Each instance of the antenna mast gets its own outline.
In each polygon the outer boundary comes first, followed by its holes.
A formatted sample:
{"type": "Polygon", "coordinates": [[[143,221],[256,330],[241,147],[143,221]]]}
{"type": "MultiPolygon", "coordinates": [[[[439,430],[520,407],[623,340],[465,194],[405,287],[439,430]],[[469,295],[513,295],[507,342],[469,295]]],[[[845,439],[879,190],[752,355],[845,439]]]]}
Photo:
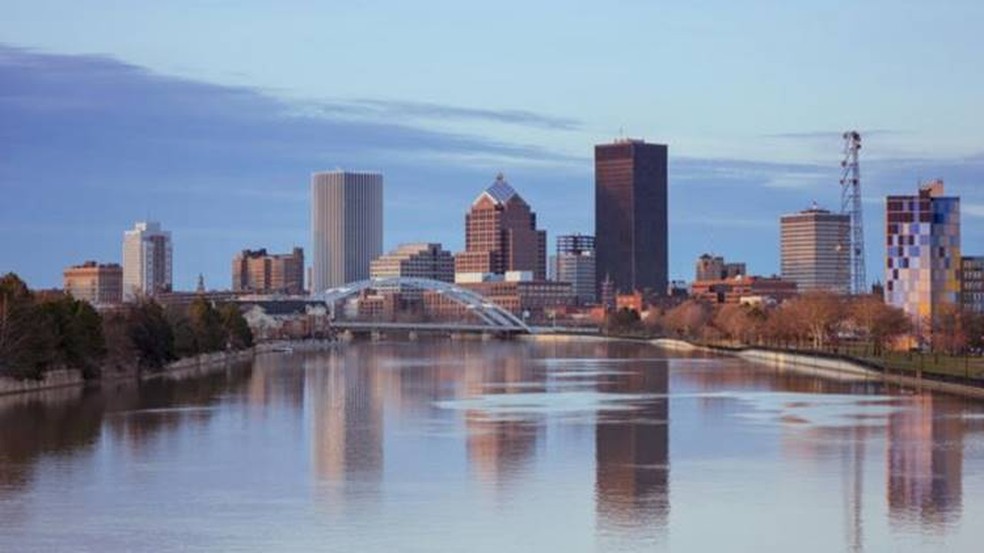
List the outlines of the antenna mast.
{"type": "Polygon", "coordinates": [[[861,146],[861,135],[856,131],[848,131],[843,134],[844,144],[844,158],[842,162],[842,177],[840,182],[842,186],[842,195],[841,212],[850,216],[849,246],[850,270],[850,291],[854,294],[863,294],[867,292],[863,230],[862,204],[860,184],[860,174],[858,157],[861,146]]]}

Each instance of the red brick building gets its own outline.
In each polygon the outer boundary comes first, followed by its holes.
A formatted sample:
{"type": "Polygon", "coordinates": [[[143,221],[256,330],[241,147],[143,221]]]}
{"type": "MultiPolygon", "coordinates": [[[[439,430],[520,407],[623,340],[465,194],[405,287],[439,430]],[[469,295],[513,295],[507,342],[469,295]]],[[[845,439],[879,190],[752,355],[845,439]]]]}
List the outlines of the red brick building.
{"type": "Polygon", "coordinates": [[[473,202],[470,210],[466,215],[466,250],[455,256],[455,273],[480,273],[503,274],[509,271],[532,271],[534,280],[546,280],[546,231],[536,229],[536,216],[527,203],[508,183],[500,172],[495,182],[480,194],[473,202]]]}

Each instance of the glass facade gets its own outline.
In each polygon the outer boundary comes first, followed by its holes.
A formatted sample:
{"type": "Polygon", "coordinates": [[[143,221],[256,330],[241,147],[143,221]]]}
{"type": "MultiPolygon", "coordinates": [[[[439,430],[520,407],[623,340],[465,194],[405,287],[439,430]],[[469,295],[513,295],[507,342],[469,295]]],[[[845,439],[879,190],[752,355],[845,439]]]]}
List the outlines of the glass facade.
{"type": "Polygon", "coordinates": [[[595,147],[595,193],[596,283],[601,283],[610,278],[617,293],[628,293],[645,290],[661,295],[666,294],[668,279],[667,166],[668,150],[666,145],[650,144],[640,140],[625,139],[595,147]]]}

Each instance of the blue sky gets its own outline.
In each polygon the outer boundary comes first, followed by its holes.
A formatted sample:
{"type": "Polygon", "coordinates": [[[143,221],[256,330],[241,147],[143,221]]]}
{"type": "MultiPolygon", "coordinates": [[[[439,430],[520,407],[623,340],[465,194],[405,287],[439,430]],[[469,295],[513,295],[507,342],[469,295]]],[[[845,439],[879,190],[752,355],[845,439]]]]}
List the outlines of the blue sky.
{"type": "Polygon", "coordinates": [[[592,145],[625,134],[670,144],[671,276],[690,279],[693,260],[705,250],[748,262],[753,273],[778,272],[778,216],[818,202],[833,209],[839,206],[840,131],[857,128],[865,135],[862,159],[869,279],[882,278],[883,195],[912,191],[919,179],[943,177],[949,192],[963,197],[964,251],[980,254],[984,223],[984,132],[978,113],[984,82],[977,57],[984,48],[984,4],[953,1],[934,5],[914,2],[499,2],[473,6],[460,2],[65,2],[4,0],[0,27],[0,189],[0,271],[16,270],[36,286],[58,286],[63,266],[91,258],[118,262],[123,229],[150,215],[175,233],[175,283],[190,288],[201,271],[211,287],[228,287],[230,258],[239,248],[308,246],[308,178],[312,171],[336,168],[382,170],[386,180],[386,247],[405,241],[438,240],[456,251],[463,246],[463,215],[470,201],[501,170],[534,208],[551,237],[561,232],[592,232],[592,145]]]}

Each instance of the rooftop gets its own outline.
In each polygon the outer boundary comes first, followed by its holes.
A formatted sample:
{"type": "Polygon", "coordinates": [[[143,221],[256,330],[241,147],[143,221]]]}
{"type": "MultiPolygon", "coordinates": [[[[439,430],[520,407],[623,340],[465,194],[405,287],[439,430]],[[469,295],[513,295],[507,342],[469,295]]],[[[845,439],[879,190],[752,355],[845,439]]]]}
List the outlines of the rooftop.
{"type": "Polygon", "coordinates": [[[488,196],[492,201],[498,205],[503,205],[518,194],[505,179],[504,175],[500,172],[497,176],[495,181],[476,198],[475,204],[484,196],[488,196]]]}

